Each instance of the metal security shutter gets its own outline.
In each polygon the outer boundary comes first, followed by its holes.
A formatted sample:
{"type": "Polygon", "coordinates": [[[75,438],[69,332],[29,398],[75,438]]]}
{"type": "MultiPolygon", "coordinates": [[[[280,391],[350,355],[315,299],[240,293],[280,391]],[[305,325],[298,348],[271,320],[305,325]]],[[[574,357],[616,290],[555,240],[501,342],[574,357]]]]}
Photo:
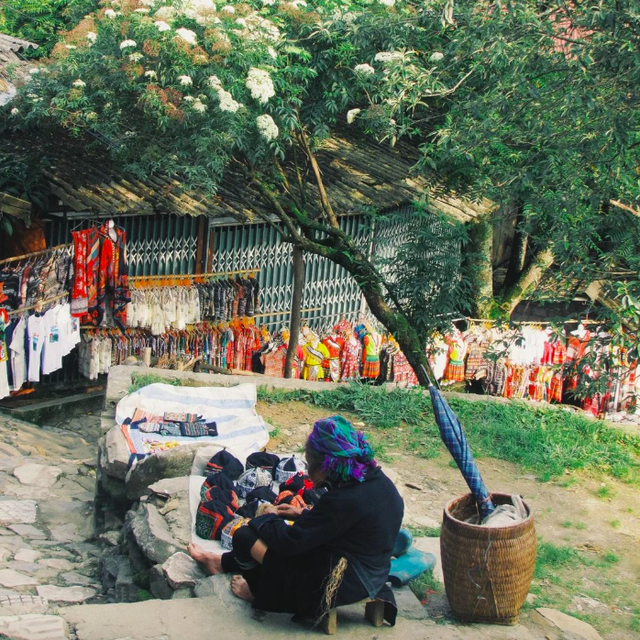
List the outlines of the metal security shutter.
{"type": "MultiPolygon", "coordinates": [[[[113,217],[116,224],[124,228],[126,232],[130,276],[147,275],[187,274],[196,272],[198,237],[200,222],[199,218],[190,216],[162,215],[146,216],[113,217]]],[[[73,218],[66,219],[57,217],[45,220],[45,235],[50,246],[72,242],[71,230],[88,228],[94,225],[94,220],[73,218]]]]}

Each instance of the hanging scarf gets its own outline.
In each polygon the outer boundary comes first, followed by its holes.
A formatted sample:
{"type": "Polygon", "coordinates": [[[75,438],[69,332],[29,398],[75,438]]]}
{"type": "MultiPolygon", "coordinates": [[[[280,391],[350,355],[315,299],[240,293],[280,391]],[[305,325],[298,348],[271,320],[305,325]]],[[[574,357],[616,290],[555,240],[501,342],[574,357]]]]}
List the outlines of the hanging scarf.
{"type": "Polygon", "coordinates": [[[355,431],[350,423],[342,416],[336,415],[316,422],[309,437],[309,442],[312,447],[324,455],[323,470],[344,480],[352,479],[360,482],[364,481],[366,470],[375,468],[377,464],[373,458],[374,453],[363,432],[355,431]]]}

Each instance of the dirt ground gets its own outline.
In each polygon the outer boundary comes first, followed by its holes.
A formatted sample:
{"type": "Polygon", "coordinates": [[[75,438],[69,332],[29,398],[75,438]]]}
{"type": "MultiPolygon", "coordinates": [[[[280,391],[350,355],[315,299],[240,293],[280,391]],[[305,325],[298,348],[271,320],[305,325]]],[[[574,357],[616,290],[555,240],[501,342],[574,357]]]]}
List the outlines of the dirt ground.
{"type": "MultiPolygon", "coordinates": [[[[640,496],[636,488],[608,478],[604,481],[583,475],[571,474],[547,483],[538,481],[534,474],[502,460],[486,458],[477,461],[489,490],[521,494],[533,509],[538,536],[545,542],[578,550],[583,562],[559,568],[556,574],[545,580],[534,581],[531,600],[534,606],[554,606],[592,623],[606,639],[627,640],[640,638],[640,629],[636,628],[640,618],[640,496]]],[[[434,459],[426,459],[386,446],[382,467],[391,468],[411,518],[435,525],[440,523],[445,502],[468,491],[458,468],[450,466],[450,457],[445,453],[434,459]],[[408,483],[419,488],[408,487],[408,483]]],[[[257,411],[274,427],[268,449],[277,452],[301,451],[313,421],[332,413],[326,409],[302,403],[271,404],[260,402],[257,411]]],[[[381,431],[358,422],[357,416],[344,414],[360,428],[373,433],[374,439],[387,445],[392,440],[381,431]]]]}

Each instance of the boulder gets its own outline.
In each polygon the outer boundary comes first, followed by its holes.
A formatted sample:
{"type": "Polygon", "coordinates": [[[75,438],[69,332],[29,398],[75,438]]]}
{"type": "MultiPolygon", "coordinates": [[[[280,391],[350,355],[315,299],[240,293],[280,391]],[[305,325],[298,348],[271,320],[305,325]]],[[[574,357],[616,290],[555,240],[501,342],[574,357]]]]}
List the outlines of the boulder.
{"type": "Polygon", "coordinates": [[[138,599],[139,587],[134,583],[133,572],[131,566],[127,561],[120,564],[115,584],[115,598],[117,602],[136,602],[138,599]]]}
{"type": "Polygon", "coordinates": [[[99,570],[100,577],[104,590],[107,591],[114,588],[121,564],[126,563],[128,564],[128,560],[120,552],[119,548],[112,548],[103,555],[100,561],[99,570]]]}
{"type": "Polygon", "coordinates": [[[196,597],[200,598],[217,597],[225,608],[251,609],[250,603],[235,597],[231,591],[231,575],[227,574],[218,574],[213,576],[209,576],[202,580],[198,581],[194,589],[194,593],[196,597]]]}
{"type": "Polygon", "coordinates": [[[172,598],[174,591],[169,584],[167,580],[161,565],[157,564],[152,567],[149,574],[150,586],[150,592],[157,598],[167,600],[172,598]]]}
{"type": "Polygon", "coordinates": [[[99,466],[107,475],[117,479],[124,480],[129,470],[129,462],[131,455],[130,449],[119,425],[114,425],[100,442],[99,447],[99,466]]]}
{"type": "Polygon", "coordinates": [[[155,506],[148,504],[142,504],[130,519],[128,513],[129,528],[135,542],[146,557],[154,564],[162,564],[171,556],[180,550],[180,545],[172,535],[166,523],[155,506]]]}
{"type": "Polygon", "coordinates": [[[133,501],[151,493],[149,486],[165,479],[189,476],[196,451],[205,445],[189,444],[148,456],[133,466],[126,476],[126,492],[127,498],[133,501]]]}
{"type": "Polygon", "coordinates": [[[198,581],[204,579],[206,575],[194,560],[188,555],[182,552],[178,552],[170,557],[162,566],[165,575],[170,586],[175,590],[194,587],[198,581]]]}
{"type": "Polygon", "coordinates": [[[20,549],[14,556],[14,560],[17,561],[32,563],[37,561],[41,557],[42,553],[41,552],[29,549],[20,549]]]}
{"type": "Polygon", "coordinates": [[[4,500],[0,502],[0,524],[34,524],[36,520],[37,503],[33,500],[4,500]]]}
{"type": "Polygon", "coordinates": [[[151,492],[159,496],[169,498],[181,493],[188,493],[190,479],[188,475],[187,476],[168,478],[162,479],[152,484],[148,487],[151,492]]]}
{"type": "Polygon", "coordinates": [[[31,577],[11,569],[0,569],[0,586],[11,588],[23,586],[30,586],[37,585],[38,581],[31,577]]]}

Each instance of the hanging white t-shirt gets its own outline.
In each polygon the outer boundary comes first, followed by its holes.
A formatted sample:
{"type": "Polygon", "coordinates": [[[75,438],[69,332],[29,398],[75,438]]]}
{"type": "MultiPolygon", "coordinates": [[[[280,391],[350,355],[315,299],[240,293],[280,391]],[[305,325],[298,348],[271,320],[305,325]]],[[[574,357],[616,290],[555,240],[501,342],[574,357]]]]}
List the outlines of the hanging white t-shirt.
{"type": "Polygon", "coordinates": [[[46,318],[47,313],[43,315],[33,314],[27,322],[28,352],[28,380],[32,382],[40,382],[42,352],[45,341],[48,328],[46,318]]]}
{"type": "Polygon", "coordinates": [[[45,315],[46,325],[46,337],[42,352],[42,374],[47,375],[59,370],[62,366],[63,335],[64,331],[63,323],[64,319],[60,317],[60,312],[62,307],[59,305],[49,310],[45,315]]]}
{"type": "Polygon", "coordinates": [[[8,346],[5,340],[5,333],[6,327],[3,320],[0,320],[0,396],[0,400],[10,394],[10,389],[8,379],[8,373],[9,357],[8,346]]]}
{"type": "MultiPolygon", "coordinates": [[[[80,324],[80,319],[77,317],[69,315],[70,320],[69,324],[68,343],[68,353],[77,345],[79,344],[81,339],[80,324]]],[[[69,306],[69,313],[70,315],[70,305],[66,305],[69,306]]]]}
{"type": "Polygon", "coordinates": [[[27,324],[23,316],[18,322],[14,330],[11,342],[9,345],[10,361],[13,377],[14,389],[19,390],[23,385],[26,380],[27,365],[25,339],[26,327],[27,324]]]}

